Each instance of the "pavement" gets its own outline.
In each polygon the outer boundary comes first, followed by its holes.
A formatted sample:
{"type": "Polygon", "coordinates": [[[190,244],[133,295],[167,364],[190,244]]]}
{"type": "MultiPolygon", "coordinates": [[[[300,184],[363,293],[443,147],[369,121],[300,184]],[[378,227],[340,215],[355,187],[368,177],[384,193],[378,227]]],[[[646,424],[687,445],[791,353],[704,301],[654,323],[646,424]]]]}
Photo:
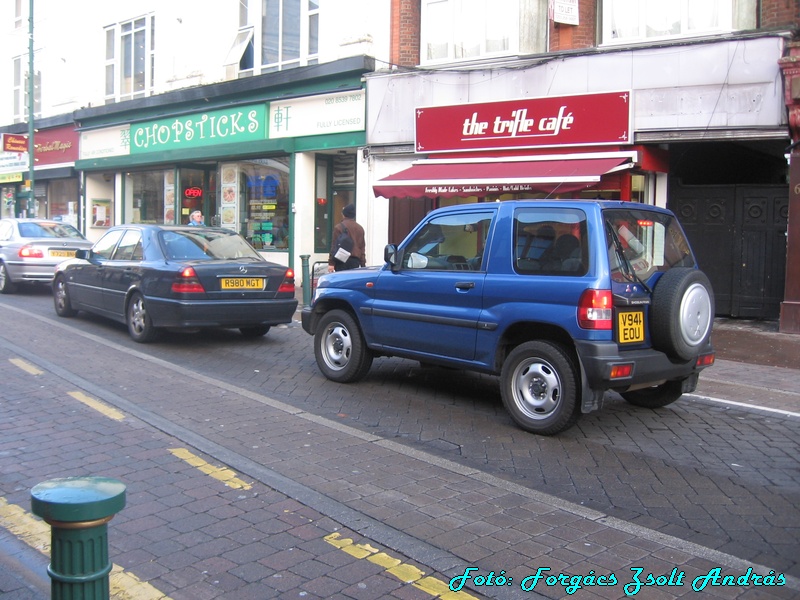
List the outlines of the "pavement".
{"type": "MultiPolygon", "coordinates": [[[[36,330],[36,352],[21,337],[27,328],[13,311],[0,308],[0,523],[0,599],[7,600],[49,599],[49,527],[30,513],[30,490],[36,483],[57,477],[99,474],[126,482],[127,506],[109,523],[111,597],[121,599],[252,600],[270,598],[430,599],[489,598],[619,598],[636,595],[657,599],[693,597],[764,599],[800,597],[799,577],[659,532],[369,433],[254,392],[89,335],[78,335],[52,324],[36,330]]],[[[800,419],[800,335],[779,334],[775,322],[717,319],[714,336],[718,362],[704,373],[697,394],[725,398],[729,386],[750,386],[760,391],[765,410],[800,419]]],[[[796,542],[797,522],[785,523],[786,535],[796,542]]],[[[314,393],[310,385],[295,393],[314,393]]]]}

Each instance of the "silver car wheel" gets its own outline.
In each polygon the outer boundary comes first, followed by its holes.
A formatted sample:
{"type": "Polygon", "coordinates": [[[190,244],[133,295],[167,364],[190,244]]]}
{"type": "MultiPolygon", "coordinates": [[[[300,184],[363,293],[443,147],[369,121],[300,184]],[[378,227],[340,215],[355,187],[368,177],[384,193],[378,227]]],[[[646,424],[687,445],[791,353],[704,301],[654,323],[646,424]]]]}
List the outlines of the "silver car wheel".
{"type": "Polygon", "coordinates": [[[514,401],[519,410],[531,419],[544,419],[556,410],[560,402],[562,394],[562,384],[557,372],[549,363],[539,360],[521,361],[514,371],[512,376],[514,401]]]}
{"type": "Polygon", "coordinates": [[[327,327],[322,342],[322,357],[326,365],[333,370],[340,370],[344,368],[348,365],[352,352],[352,342],[349,331],[342,323],[336,322],[332,322],[327,327]]]}
{"type": "Polygon", "coordinates": [[[146,311],[143,298],[137,296],[130,307],[130,325],[136,334],[141,335],[146,328],[146,311]]]}

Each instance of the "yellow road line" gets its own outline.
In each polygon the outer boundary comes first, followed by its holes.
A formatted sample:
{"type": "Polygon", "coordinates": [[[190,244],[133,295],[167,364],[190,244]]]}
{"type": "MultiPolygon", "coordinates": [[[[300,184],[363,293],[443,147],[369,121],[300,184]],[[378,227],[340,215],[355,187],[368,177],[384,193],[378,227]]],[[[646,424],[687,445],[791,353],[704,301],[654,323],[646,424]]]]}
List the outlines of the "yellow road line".
{"type": "MultiPolygon", "coordinates": [[[[50,527],[43,521],[36,518],[17,505],[7,502],[4,497],[0,497],[0,525],[31,547],[45,555],[50,555],[51,536],[50,527]]],[[[110,597],[114,600],[170,600],[170,598],[148,583],[140,580],[134,575],[125,571],[122,567],[114,564],[109,577],[110,597]]]]}
{"type": "Polygon", "coordinates": [[[426,577],[424,572],[412,565],[404,564],[401,560],[391,557],[368,544],[355,544],[352,539],[344,538],[338,533],[332,533],[324,537],[326,542],[359,559],[365,558],[371,562],[385,568],[385,571],[405,583],[410,583],[415,587],[432,596],[448,600],[476,600],[475,597],[461,591],[455,592],[451,591],[448,584],[430,576],[426,577]]]}
{"type": "Polygon", "coordinates": [[[32,364],[22,359],[18,358],[12,358],[8,361],[16,366],[30,374],[35,375],[40,375],[44,372],[32,364]]]}
{"type": "Polygon", "coordinates": [[[120,421],[124,419],[125,417],[124,413],[97,400],[81,392],[68,392],[68,394],[77,400],[95,410],[99,412],[105,416],[114,420],[120,421]]]}
{"type": "Polygon", "coordinates": [[[173,455],[198,469],[202,472],[222,482],[226,485],[233,488],[239,489],[250,490],[252,485],[238,478],[232,470],[222,467],[215,467],[189,451],[182,448],[174,448],[169,450],[173,455]]]}

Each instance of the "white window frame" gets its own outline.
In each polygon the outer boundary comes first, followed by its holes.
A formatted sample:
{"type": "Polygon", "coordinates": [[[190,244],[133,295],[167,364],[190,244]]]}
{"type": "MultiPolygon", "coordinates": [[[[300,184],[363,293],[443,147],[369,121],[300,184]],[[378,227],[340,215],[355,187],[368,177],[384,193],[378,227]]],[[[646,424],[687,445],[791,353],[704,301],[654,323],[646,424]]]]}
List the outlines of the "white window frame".
{"type": "Polygon", "coordinates": [[[254,41],[256,39],[254,63],[261,73],[273,72],[318,63],[319,0],[265,0],[261,3],[262,9],[254,24],[255,30],[254,41]],[[265,24],[267,20],[267,15],[263,14],[268,5],[273,10],[277,9],[277,18],[274,23],[277,27],[277,57],[271,60],[264,56],[263,49],[266,43],[266,37],[265,24]],[[297,56],[285,54],[288,36],[296,36],[298,47],[297,56]],[[298,3],[299,12],[297,22],[291,20],[291,15],[288,11],[290,3],[298,3]],[[311,35],[316,29],[317,35],[317,48],[312,47],[313,39],[311,35]]]}
{"type": "Polygon", "coordinates": [[[105,28],[106,38],[105,102],[111,103],[150,96],[154,93],[155,43],[155,13],[149,13],[105,28]],[[127,81],[122,75],[126,72],[123,68],[123,51],[129,42],[132,50],[128,66],[131,76],[127,81]],[[139,34],[139,41],[143,41],[141,52],[137,57],[135,47],[139,34]],[[138,90],[135,83],[139,76],[142,80],[142,85],[138,90]],[[137,60],[141,62],[140,69],[136,64],[137,60]],[[130,87],[123,89],[129,80],[130,87]]]}
{"type": "MultiPolygon", "coordinates": [[[[29,87],[28,74],[29,58],[27,55],[14,57],[13,62],[12,86],[13,102],[13,119],[14,123],[28,122],[28,95],[29,87]]],[[[41,70],[35,74],[39,81],[34,81],[34,119],[41,118],[41,70]]]]}
{"type": "Polygon", "coordinates": [[[630,44],[727,33],[734,30],[734,0],[603,0],[602,9],[602,46],[630,44]],[[716,13],[715,23],[708,24],[694,24],[693,17],[702,12],[707,17],[711,17],[712,13],[716,13]],[[648,31],[648,24],[661,25],[654,31],[648,31]],[[674,25],[673,30],[669,31],[668,25],[674,25]]]}
{"type": "Polygon", "coordinates": [[[522,21],[520,12],[527,8],[527,3],[516,0],[422,0],[421,9],[421,64],[432,64],[463,61],[477,60],[502,56],[513,56],[519,54],[519,25],[522,21]],[[495,39],[490,37],[489,28],[500,33],[503,37],[495,39]],[[431,47],[435,44],[439,47],[436,51],[431,47]],[[471,46],[466,44],[472,40],[471,46]]]}
{"type": "Polygon", "coordinates": [[[22,5],[22,0],[15,0],[14,21],[14,25],[15,29],[22,29],[24,19],[22,5]]]}

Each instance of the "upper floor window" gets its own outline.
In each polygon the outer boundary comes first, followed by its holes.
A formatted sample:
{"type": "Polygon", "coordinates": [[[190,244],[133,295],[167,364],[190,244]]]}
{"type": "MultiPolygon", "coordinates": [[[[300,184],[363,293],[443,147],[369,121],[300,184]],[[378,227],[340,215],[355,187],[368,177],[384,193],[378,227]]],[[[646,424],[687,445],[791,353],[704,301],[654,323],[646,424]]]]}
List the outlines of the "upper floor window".
{"type": "Polygon", "coordinates": [[[708,35],[755,27],[755,0],[704,0],[700,2],[688,0],[603,0],[602,32],[604,44],[625,44],[675,38],[708,35]]]}
{"type": "Polygon", "coordinates": [[[106,27],[106,50],[105,97],[106,103],[110,103],[148,96],[153,92],[154,84],[155,40],[155,16],[151,14],[106,27]]]}
{"type": "Polygon", "coordinates": [[[519,35],[520,11],[527,8],[529,3],[518,0],[423,0],[421,18],[421,33],[422,43],[421,62],[426,63],[473,59],[502,55],[515,54],[519,52],[519,35]]]}
{"type": "Polygon", "coordinates": [[[262,73],[318,63],[318,42],[319,0],[263,0],[263,12],[261,16],[261,34],[260,61],[262,73]]]}
{"type": "MultiPolygon", "coordinates": [[[[13,59],[13,75],[12,84],[14,119],[14,123],[27,122],[31,106],[29,98],[30,84],[27,57],[18,56],[13,59]]],[[[34,118],[41,118],[41,72],[37,71],[34,76],[33,87],[34,94],[33,99],[33,106],[34,118]]]]}
{"type": "Polygon", "coordinates": [[[318,63],[319,0],[262,0],[258,4],[263,12],[258,15],[255,10],[250,10],[248,0],[239,0],[239,31],[234,40],[225,61],[226,79],[251,75],[255,73],[265,73],[318,63]]]}

